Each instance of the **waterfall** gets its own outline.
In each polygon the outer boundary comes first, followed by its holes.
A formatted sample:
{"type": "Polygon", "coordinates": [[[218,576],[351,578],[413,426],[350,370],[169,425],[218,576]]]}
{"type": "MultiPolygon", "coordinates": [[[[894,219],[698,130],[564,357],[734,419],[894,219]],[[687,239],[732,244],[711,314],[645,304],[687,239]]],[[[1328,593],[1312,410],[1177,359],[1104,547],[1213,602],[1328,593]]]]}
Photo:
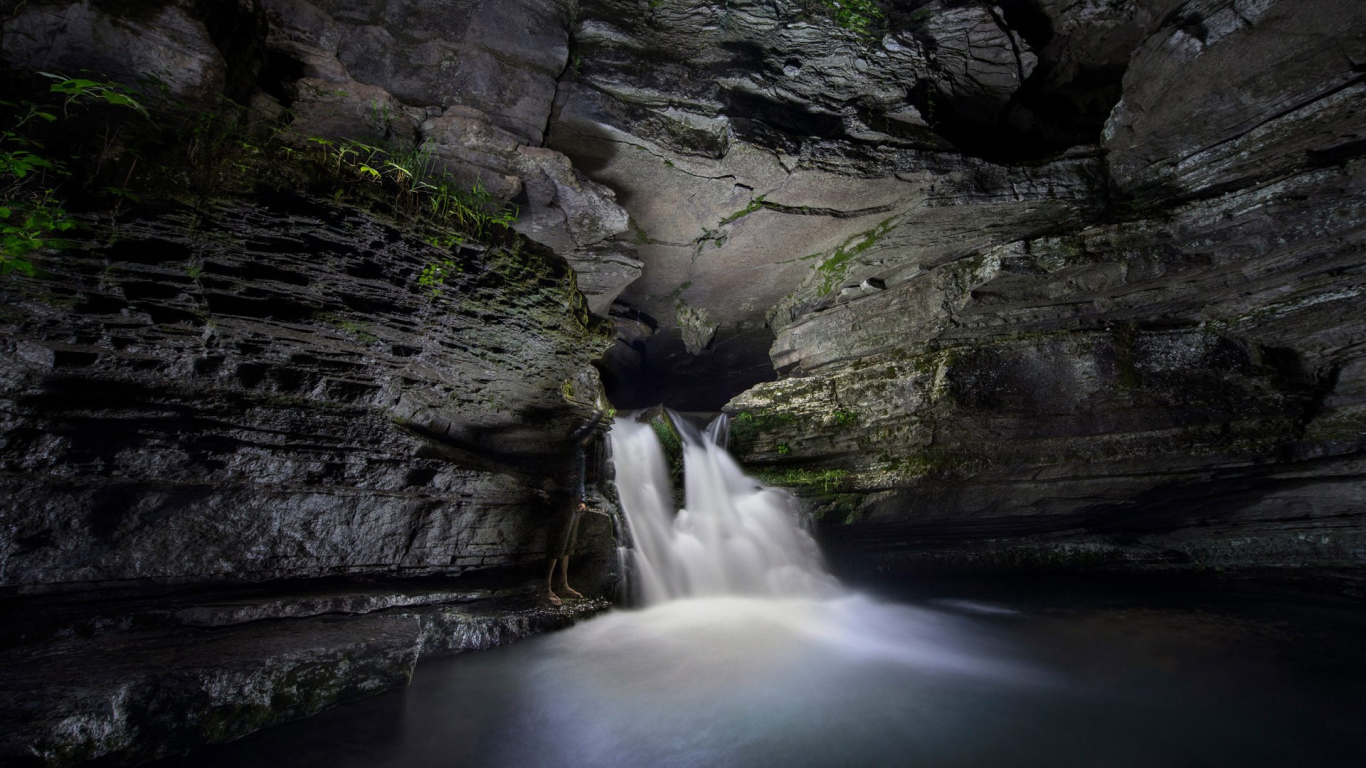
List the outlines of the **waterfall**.
{"type": "Polygon", "coordinates": [[[632,542],[629,562],[638,598],[647,605],[688,597],[728,595],[815,597],[839,592],[838,584],[824,569],[816,542],[800,525],[794,498],[786,491],[766,486],[746,475],[725,449],[725,423],[712,422],[705,438],[675,414],[669,413],[683,441],[685,506],[675,511],[666,456],[652,427],[627,416],[617,419],[610,433],[617,487],[632,542]]]}
{"type": "Polygon", "coordinates": [[[724,450],[728,449],[729,431],[729,416],[723,412],[717,416],[712,422],[708,424],[705,434],[709,441],[724,450]]]}

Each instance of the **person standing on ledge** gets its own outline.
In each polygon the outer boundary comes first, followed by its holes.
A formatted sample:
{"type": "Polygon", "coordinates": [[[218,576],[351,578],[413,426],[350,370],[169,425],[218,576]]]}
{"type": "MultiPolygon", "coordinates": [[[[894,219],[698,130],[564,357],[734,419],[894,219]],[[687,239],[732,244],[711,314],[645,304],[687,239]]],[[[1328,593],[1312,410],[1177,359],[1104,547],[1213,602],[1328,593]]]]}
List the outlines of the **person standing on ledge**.
{"type": "Polygon", "coordinates": [[[557,606],[563,604],[553,588],[556,566],[559,566],[562,594],[571,599],[581,599],[583,595],[568,585],[569,553],[576,544],[578,527],[584,513],[588,511],[586,503],[586,447],[603,415],[602,411],[595,411],[592,419],[572,435],[573,444],[571,500],[569,510],[559,518],[561,522],[557,529],[552,529],[552,543],[558,542],[558,546],[551,549],[557,554],[550,560],[547,578],[547,596],[550,603],[557,606]]]}

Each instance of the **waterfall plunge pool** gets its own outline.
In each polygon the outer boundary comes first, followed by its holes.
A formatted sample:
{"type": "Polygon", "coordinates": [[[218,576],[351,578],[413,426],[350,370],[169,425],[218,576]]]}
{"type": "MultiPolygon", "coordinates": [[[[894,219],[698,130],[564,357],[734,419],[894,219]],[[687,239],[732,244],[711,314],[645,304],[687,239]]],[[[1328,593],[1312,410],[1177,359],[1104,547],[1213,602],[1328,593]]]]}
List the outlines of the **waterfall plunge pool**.
{"type": "Polygon", "coordinates": [[[291,768],[638,767],[860,766],[1149,768],[1289,766],[1360,768],[1366,751],[1366,622],[1354,601],[1312,600],[1240,587],[1123,581],[1070,588],[1060,580],[934,586],[892,602],[856,595],[826,599],[695,598],[610,613],[563,631],[490,651],[421,663],[411,686],[197,753],[166,765],[202,768],[287,765],[291,768]]]}
{"type": "Polygon", "coordinates": [[[684,427],[686,508],[674,510],[664,457],[651,429],[627,419],[612,428],[617,482],[633,547],[626,555],[643,608],[614,611],[563,631],[501,649],[420,664],[411,686],[163,765],[205,768],[254,765],[299,768],[606,768],[650,768],[859,766],[1101,768],[1300,766],[1359,768],[1366,758],[1366,625],[1358,600],[1307,600],[1295,595],[1178,581],[1089,582],[1078,579],[916,586],[917,592],[877,596],[851,591],[824,572],[816,544],[799,525],[789,496],[746,479],[713,429],[708,437],[684,427]]]}

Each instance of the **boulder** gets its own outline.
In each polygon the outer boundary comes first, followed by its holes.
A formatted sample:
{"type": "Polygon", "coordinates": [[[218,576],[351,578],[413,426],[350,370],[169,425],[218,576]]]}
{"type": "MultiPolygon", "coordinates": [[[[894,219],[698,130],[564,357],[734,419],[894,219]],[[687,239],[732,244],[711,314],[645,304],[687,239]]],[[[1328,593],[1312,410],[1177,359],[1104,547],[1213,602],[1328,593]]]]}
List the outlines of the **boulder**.
{"type": "Polygon", "coordinates": [[[8,66],[77,75],[86,70],[124,83],[159,82],[175,96],[197,100],[216,99],[223,91],[228,66],[190,2],[170,2],[139,11],[136,15],[113,15],[88,2],[47,2],[22,3],[18,14],[5,22],[0,45],[8,66]]]}

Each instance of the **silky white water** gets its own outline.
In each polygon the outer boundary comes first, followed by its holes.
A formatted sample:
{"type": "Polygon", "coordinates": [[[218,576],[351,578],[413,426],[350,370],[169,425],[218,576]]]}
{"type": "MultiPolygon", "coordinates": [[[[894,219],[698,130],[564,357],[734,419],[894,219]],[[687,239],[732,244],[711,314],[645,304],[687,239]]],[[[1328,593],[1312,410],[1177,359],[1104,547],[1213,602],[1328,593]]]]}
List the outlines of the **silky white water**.
{"type": "Polygon", "coordinates": [[[618,419],[611,432],[617,487],[633,544],[626,561],[639,602],[650,606],[678,598],[729,595],[780,597],[830,597],[839,591],[838,583],[825,572],[816,542],[800,525],[792,497],[785,491],[765,486],[746,475],[724,448],[725,430],[724,416],[709,425],[705,438],[675,414],[673,418],[683,439],[685,507],[675,510],[665,454],[652,427],[629,418],[618,419]]]}
{"type": "Polygon", "coordinates": [[[613,612],[546,639],[521,684],[534,710],[517,717],[517,743],[488,760],[493,765],[622,766],[886,765],[898,755],[920,750],[925,765],[954,765],[954,749],[940,752],[942,737],[932,731],[899,732],[896,724],[912,717],[928,723],[948,702],[939,692],[964,683],[1032,690],[1049,678],[1006,653],[991,636],[977,631],[962,610],[947,612],[880,601],[845,588],[827,572],[816,541],[802,526],[794,496],[748,477],[727,452],[724,416],[701,433],[675,414],[670,414],[682,438],[684,504],[676,509],[666,456],[653,427],[629,417],[618,418],[610,433],[617,488],[630,538],[625,563],[638,608],[613,612]],[[875,723],[880,734],[851,743],[848,736],[875,723]]]}

